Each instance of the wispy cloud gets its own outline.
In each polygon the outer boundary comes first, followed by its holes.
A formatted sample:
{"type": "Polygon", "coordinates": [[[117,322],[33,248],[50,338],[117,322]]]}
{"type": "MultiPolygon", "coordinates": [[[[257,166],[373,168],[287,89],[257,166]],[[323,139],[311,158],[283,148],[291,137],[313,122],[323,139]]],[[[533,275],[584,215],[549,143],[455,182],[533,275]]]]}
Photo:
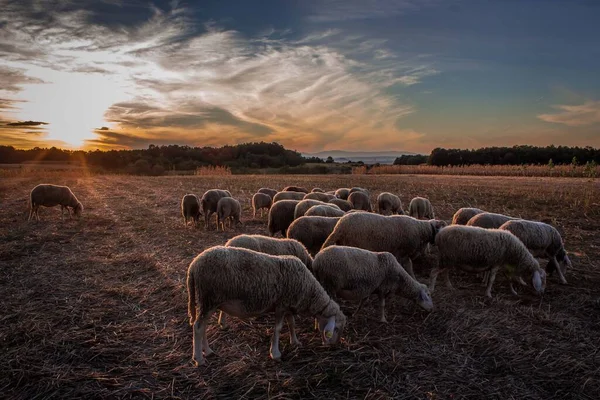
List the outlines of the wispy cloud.
{"type": "Polygon", "coordinates": [[[319,1],[308,1],[312,6],[312,12],[309,18],[310,21],[318,23],[330,23],[336,21],[341,21],[388,17],[392,17],[414,11],[441,2],[438,0],[321,0],[319,1]]]}
{"type": "Polygon", "coordinates": [[[569,126],[585,126],[595,124],[600,124],[600,101],[587,101],[579,105],[557,105],[552,107],[560,111],[553,114],[542,114],[538,115],[538,118],[544,121],[552,123],[561,124],[569,126]]]}

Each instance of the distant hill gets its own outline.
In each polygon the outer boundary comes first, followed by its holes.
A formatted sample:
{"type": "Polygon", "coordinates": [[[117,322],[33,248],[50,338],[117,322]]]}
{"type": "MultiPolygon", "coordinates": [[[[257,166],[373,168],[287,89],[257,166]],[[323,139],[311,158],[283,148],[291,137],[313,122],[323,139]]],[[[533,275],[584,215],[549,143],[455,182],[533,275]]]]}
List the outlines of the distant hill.
{"type": "Polygon", "coordinates": [[[324,159],[330,156],[334,159],[335,162],[344,163],[350,161],[354,162],[361,161],[367,164],[373,164],[377,163],[384,164],[393,164],[394,160],[402,155],[412,155],[418,153],[399,151],[390,151],[368,152],[360,152],[336,150],[330,150],[326,151],[322,151],[317,153],[303,154],[304,157],[318,157],[324,159]]]}

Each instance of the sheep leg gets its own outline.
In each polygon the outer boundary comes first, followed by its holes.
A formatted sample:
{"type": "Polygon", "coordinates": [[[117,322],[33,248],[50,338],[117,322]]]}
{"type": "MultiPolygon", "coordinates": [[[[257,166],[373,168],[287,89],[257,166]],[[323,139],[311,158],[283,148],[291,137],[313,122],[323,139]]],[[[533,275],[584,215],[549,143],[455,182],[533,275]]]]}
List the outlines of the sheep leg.
{"type": "Polygon", "coordinates": [[[253,219],[257,218],[256,217],[256,208],[253,207],[253,219]]]}
{"type": "Polygon", "coordinates": [[[430,293],[433,293],[435,288],[435,284],[437,279],[438,274],[443,270],[438,267],[434,267],[431,271],[430,275],[430,279],[429,288],[430,293]]]}
{"type": "Polygon", "coordinates": [[[385,296],[380,294],[379,296],[380,310],[380,322],[385,323],[387,323],[388,322],[385,315],[385,296]]]}
{"type": "Polygon", "coordinates": [[[360,300],[358,307],[354,312],[352,315],[353,318],[361,309],[364,303],[365,298],[364,300],[364,298],[360,300]]]}
{"type": "Polygon", "coordinates": [[[405,263],[404,264],[405,269],[413,279],[416,279],[413,269],[413,267],[412,260],[409,258],[407,258],[405,263]]]}
{"type": "Polygon", "coordinates": [[[454,290],[454,288],[451,282],[450,283],[449,275],[450,271],[448,268],[443,271],[443,274],[445,281],[446,288],[449,290],[454,290]]]}
{"type": "Polygon", "coordinates": [[[218,323],[222,329],[228,328],[225,322],[225,313],[222,312],[224,311],[220,311],[219,317],[218,319],[218,323]]]}
{"type": "Polygon", "coordinates": [[[546,271],[549,272],[556,270],[557,273],[559,277],[560,283],[564,285],[568,283],[567,282],[562,270],[558,264],[556,257],[555,258],[554,256],[550,258],[546,267],[546,271]]]}
{"type": "Polygon", "coordinates": [[[274,333],[271,342],[270,355],[272,359],[278,361],[281,357],[281,353],[279,349],[279,344],[280,334],[283,324],[284,315],[276,312],[275,319],[276,319],[274,333]]]}
{"type": "Polygon", "coordinates": [[[286,319],[290,333],[290,344],[298,346],[301,346],[301,342],[298,339],[296,335],[295,326],[295,320],[293,315],[292,314],[288,314],[287,316],[286,314],[286,319]]]}
{"type": "Polygon", "coordinates": [[[206,336],[206,331],[208,320],[209,315],[205,315],[204,317],[200,317],[195,320],[193,327],[193,360],[197,366],[205,365],[205,360],[202,353],[204,346],[204,351],[207,356],[213,353],[211,349],[209,348],[208,343],[206,336]]]}
{"type": "Polygon", "coordinates": [[[499,266],[494,266],[490,271],[489,279],[485,294],[488,298],[492,298],[491,290],[496,277],[496,275],[499,269],[499,266]]]}
{"type": "Polygon", "coordinates": [[[33,210],[33,206],[32,206],[29,211],[30,211],[29,214],[28,221],[31,221],[32,218],[34,213],[33,210]]]}
{"type": "Polygon", "coordinates": [[[512,279],[509,284],[510,290],[513,295],[518,296],[518,294],[515,289],[513,284],[512,279]]]}
{"type": "Polygon", "coordinates": [[[64,220],[64,209],[65,207],[61,205],[61,220],[64,220]]]}

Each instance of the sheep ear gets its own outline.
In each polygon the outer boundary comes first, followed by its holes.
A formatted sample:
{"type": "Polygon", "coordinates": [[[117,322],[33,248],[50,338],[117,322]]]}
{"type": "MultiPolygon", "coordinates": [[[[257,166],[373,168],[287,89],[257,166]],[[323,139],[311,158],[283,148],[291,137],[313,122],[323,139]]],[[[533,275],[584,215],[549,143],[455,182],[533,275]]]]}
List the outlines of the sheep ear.
{"type": "Polygon", "coordinates": [[[539,271],[535,271],[533,275],[532,283],[533,283],[534,288],[537,292],[541,292],[542,290],[542,278],[539,271]]]}
{"type": "Polygon", "coordinates": [[[328,340],[332,338],[334,333],[335,325],[335,316],[332,316],[328,318],[327,323],[323,329],[323,333],[325,340],[328,340]]]}

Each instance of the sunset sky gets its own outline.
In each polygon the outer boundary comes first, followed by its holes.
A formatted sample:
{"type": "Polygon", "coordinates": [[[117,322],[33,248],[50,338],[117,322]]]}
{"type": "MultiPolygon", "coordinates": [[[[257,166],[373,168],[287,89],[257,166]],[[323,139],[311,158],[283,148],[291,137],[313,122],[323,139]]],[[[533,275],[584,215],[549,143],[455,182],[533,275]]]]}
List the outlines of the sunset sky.
{"type": "Polygon", "coordinates": [[[402,150],[429,153],[434,147],[472,147],[524,144],[543,145],[556,144],[600,147],[600,0],[358,0],[168,1],[106,0],[102,1],[0,0],[0,144],[24,148],[50,146],[91,149],[145,148],[150,144],[224,145],[252,141],[275,141],[303,153],[334,149],[359,151],[402,150]]]}

